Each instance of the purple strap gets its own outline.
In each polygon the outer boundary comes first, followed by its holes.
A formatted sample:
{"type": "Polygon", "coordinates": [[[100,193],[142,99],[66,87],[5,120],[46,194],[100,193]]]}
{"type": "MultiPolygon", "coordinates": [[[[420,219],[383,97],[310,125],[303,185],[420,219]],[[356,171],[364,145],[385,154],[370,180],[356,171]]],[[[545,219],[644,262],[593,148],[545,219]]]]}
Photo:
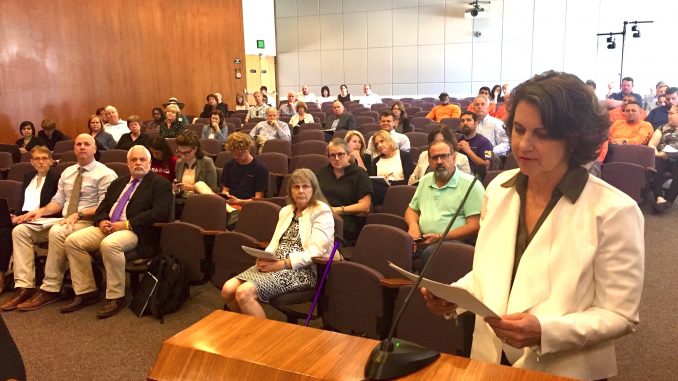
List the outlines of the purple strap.
{"type": "Polygon", "coordinates": [[[337,250],[338,250],[339,242],[335,241],[333,249],[329,258],[329,261],[325,268],[322,276],[319,283],[308,315],[305,321],[304,325],[307,326],[309,325],[314,310],[317,304],[319,297],[321,293],[334,257],[337,250]]]}

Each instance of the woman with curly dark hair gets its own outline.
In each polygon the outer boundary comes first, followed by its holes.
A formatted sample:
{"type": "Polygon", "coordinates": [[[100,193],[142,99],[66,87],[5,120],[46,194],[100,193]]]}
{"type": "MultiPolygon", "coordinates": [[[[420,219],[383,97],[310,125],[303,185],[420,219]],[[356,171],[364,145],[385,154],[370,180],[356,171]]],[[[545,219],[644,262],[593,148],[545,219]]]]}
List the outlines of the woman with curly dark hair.
{"type": "Polygon", "coordinates": [[[175,168],[178,158],[174,155],[165,138],[158,136],[150,136],[146,145],[150,152],[152,157],[151,160],[151,171],[165,178],[170,182],[175,179],[175,168]]]}
{"type": "MultiPolygon", "coordinates": [[[[638,323],[638,314],[644,274],[644,250],[643,217],[637,204],[628,196],[596,177],[589,175],[582,165],[595,159],[597,149],[606,138],[609,125],[606,111],[582,81],[574,75],[550,71],[532,78],[513,89],[506,127],[519,168],[503,172],[490,183],[484,197],[484,212],[475,250],[472,271],[454,284],[476,296],[500,317],[476,318],[471,358],[517,367],[533,369],[572,378],[593,380],[611,378],[617,371],[614,340],[633,331],[638,323]]],[[[455,303],[437,298],[426,290],[422,290],[429,308],[435,313],[452,317],[456,311],[455,303]]]]}

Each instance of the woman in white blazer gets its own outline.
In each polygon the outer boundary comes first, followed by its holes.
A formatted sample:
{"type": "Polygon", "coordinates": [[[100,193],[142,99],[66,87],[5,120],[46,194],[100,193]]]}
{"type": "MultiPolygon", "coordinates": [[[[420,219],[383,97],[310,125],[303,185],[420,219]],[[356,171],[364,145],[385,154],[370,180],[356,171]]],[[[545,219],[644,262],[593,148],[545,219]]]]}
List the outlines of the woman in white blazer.
{"type": "MultiPolygon", "coordinates": [[[[581,165],[595,159],[597,149],[606,138],[609,124],[607,114],[581,80],[572,75],[550,71],[528,80],[513,91],[507,128],[519,169],[502,173],[487,187],[472,271],[454,284],[468,290],[501,317],[476,319],[471,358],[587,380],[605,379],[617,373],[614,339],[634,331],[639,321],[638,312],[644,276],[644,226],[643,217],[636,203],[626,195],[599,179],[589,175],[581,165]]],[[[455,304],[439,299],[423,289],[429,310],[449,318],[458,312],[455,304]]]]}
{"type": "Polygon", "coordinates": [[[328,257],[331,252],[334,233],[334,221],[330,207],[326,203],[316,177],[309,169],[302,168],[294,171],[290,176],[287,192],[291,199],[291,203],[281,209],[275,231],[266,251],[274,254],[278,260],[257,259],[255,265],[227,281],[222,289],[222,295],[231,311],[263,318],[267,317],[259,301],[267,302],[275,296],[293,291],[311,288],[316,286],[316,272],[312,257],[328,257]]]}

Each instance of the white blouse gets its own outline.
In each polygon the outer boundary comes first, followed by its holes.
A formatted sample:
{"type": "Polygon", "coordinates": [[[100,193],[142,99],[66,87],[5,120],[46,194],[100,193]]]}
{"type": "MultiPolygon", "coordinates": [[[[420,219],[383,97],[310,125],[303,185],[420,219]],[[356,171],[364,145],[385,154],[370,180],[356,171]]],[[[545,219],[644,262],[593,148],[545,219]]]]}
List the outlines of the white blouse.
{"type": "Polygon", "coordinates": [[[376,164],[377,170],[377,175],[385,178],[389,181],[399,181],[404,180],[404,173],[401,159],[399,150],[393,157],[389,158],[382,157],[376,164]]]}
{"type": "Polygon", "coordinates": [[[38,175],[36,175],[31,181],[25,191],[24,196],[24,202],[22,207],[22,211],[32,211],[38,208],[40,203],[40,199],[41,191],[44,185],[45,177],[42,177],[40,182],[38,185],[38,175]]]}

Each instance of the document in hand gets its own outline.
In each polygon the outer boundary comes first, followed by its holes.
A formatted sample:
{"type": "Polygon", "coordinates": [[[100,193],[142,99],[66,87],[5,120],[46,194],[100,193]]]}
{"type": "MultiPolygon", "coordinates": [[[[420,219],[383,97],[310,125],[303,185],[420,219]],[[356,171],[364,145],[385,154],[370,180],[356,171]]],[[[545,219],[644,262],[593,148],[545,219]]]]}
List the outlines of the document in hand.
{"type": "Polygon", "coordinates": [[[27,226],[36,231],[39,231],[50,227],[64,218],[60,217],[56,217],[54,218],[40,218],[32,221],[28,221],[24,222],[27,226]]]}
{"type": "Polygon", "coordinates": [[[273,260],[279,260],[273,253],[267,252],[266,251],[250,247],[245,246],[241,246],[244,251],[248,254],[254,257],[259,258],[273,260]]]}
{"type": "MultiPolygon", "coordinates": [[[[500,317],[469,292],[459,287],[454,286],[437,282],[425,278],[421,281],[420,286],[427,288],[430,292],[438,297],[455,304],[459,307],[472,312],[481,317],[500,317]]],[[[407,271],[390,262],[388,265],[411,281],[416,282],[418,276],[407,271]]]]}

